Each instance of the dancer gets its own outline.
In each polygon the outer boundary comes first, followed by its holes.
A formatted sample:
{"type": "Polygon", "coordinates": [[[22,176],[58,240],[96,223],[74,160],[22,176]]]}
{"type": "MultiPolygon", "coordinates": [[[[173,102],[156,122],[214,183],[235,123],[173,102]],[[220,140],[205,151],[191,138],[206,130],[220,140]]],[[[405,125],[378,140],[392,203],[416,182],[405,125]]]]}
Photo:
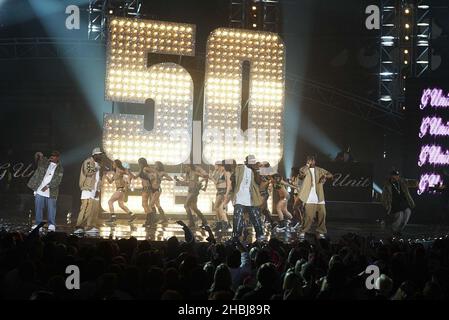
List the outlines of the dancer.
{"type": "Polygon", "coordinates": [[[320,238],[324,238],[327,232],[325,220],[326,214],[324,194],[324,190],[323,186],[327,179],[332,179],[333,175],[325,169],[317,167],[314,156],[308,156],[307,159],[306,165],[300,169],[299,179],[303,180],[301,188],[299,192],[299,197],[302,202],[305,203],[305,216],[304,221],[300,235],[300,238],[304,238],[305,234],[311,229],[315,216],[317,216],[317,226],[316,231],[320,238]]]}
{"type": "Polygon", "coordinates": [[[161,186],[162,181],[165,180],[170,181],[174,181],[165,171],[164,165],[160,161],[156,161],[154,171],[153,169],[149,175],[151,184],[151,196],[149,206],[150,212],[147,216],[145,225],[154,225],[155,220],[156,208],[161,218],[161,223],[165,224],[168,223],[168,219],[166,218],[165,213],[163,209],[160,204],[160,196],[162,191],[161,186]]]}
{"type": "Polygon", "coordinates": [[[151,189],[150,174],[155,170],[149,166],[146,159],[144,158],[139,158],[138,160],[138,164],[140,169],[138,174],[137,176],[141,179],[142,187],[141,195],[142,197],[142,206],[147,217],[151,212],[151,210],[149,204],[150,199],[151,195],[151,189]]]}
{"type": "Polygon", "coordinates": [[[245,165],[238,165],[235,169],[235,189],[234,200],[233,235],[234,238],[238,238],[242,235],[244,224],[244,214],[247,213],[256,233],[257,240],[264,240],[263,229],[259,209],[259,208],[263,201],[262,197],[259,190],[260,176],[255,165],[256,161],[254,155],[248,155],[245,160],[245,165]]]}
{"type": "Polygon", "coordinates": [[[228,205],[232,200],[234,196],[235,180],[235,169],[237,165],[236,161],[233,159],[227,159],[226,158],[224,167],[226,172],[230,173],[230,180],[231,188],[228,194],[228,196],[225,200],[223,204],[224,211],[227,212],[227,207],[228,205]]]}
{"type": "Polygon", "coordinates": [[[116,159],[113,163],[113,171],[114,173],[113,177],[106,176],[108,183],[113,184],[115,181],[116,191],[112,195],[108,202],[109,209],[111,216],[111,222],[113,219],[112,217],[114,213],[114,202],[118,202],[120,208],[126,212],[129,216],[129,220],[130,222],[134,221],[136,215],[129,210],[124,203],[126,188],[127,190],[127,183],[124,177],[126,174],[132,179],[136,178],[129,170],[125,168],[120,160],[116,159]]]}
{"type": "Polygon", "coordinates": [[[390,221],[389,222],[389,226],[394,236],[399,236],[407,224],[411,215],[411,210],[416,206],[411,196],[406,182],[400,175],[398,171],[395,170],[390,173],[390,177],[385,183],[382,194],[382,203],[385,208],[390,221]]]}
{"type": "Polygon", "coordinates": [[[208,180],[208,174],[204,170],[197,166],[191,164],[186,167],[185,179],[181,181],[175,176],[175,180],[183,185],[188,186],[188,192],[186,202],[184,206],[189,220],[189,227],[195,228],[195,222],[192,214],[192,210],[201,219],[202,223],[202,228],[208,225],[207,220],[197,206],[198,197],[200,190],[206,191],[208,180]],[[207,182],[203,185],[203,181],[207,182]],[[202,178],[202,180],[199,179],[202,178]]]}
{"type": "Polygon", "coordinates": [[[225,169],[224,161],[216,161],[214,170],[210,176],[211,180],[215,183],[217,192],[214,207],[217,217],[217,222],[215,228],[215,232],[227,230],[231,227],[228,221],[227,215],[224,209],[224,205],[227,201],[230,192],[232,188],[231,177],[231,173],[225,169]]]}
{"type": "Polygon", "coordinates": [[[100,188],[101,184],[100,165],[103,153],[99,147],[93,149],[91,156],[84,161],[81,167],[79,181],[79,186],[81,190],[81,206],[77,221],[77,226],[74,234],[83,234],[86,227],[88,234],[94,234],[98,233],[97,225],[97,221],[100,210],[100,188]]]}
{"type": "Polygon", "coordinates": [[[271,216],[271,214],[268,208],[268,201],[270,189],[270,184],[271,180],[270,175],[263,173],[267,173],[271,168],[269,162],[265,161],[260,164],[260,176],[261,182],[260,180],[259,190],[261,195],[263,199],[260,209],[261,214],[265,217],[265,223],[267,223],[273,228],[275,224],[271,216]]]}
{"type": "Polygon", "coordinates": [[[286,186],[294,187],[293,186],[284,181],[280,174],[277,173],[271,176],[271,182],[273,186],[273,190],[278,193],[279,199],[276,205],[276,209],[279,219],[279,225],[276,229],[279,231],[283,231],[289,226],[289,222],[292,218],[292,214],[288,210],[287,205],[288,199],[289,201],[290,196],[286,188],[286,186]]]}
{"type": "Polygon", "coordinates": [[[293,196],[292,212],[293,218],[296,223],[293,228],[295,229],[299,229],[304,221],[304,205],[300,199],[298,192],[301,188],[302,180],[298,178],[299,174],[299,167],[292,167],[291,171],[291,175],[290,184],[295,188],[291,188],[293,196]]]}

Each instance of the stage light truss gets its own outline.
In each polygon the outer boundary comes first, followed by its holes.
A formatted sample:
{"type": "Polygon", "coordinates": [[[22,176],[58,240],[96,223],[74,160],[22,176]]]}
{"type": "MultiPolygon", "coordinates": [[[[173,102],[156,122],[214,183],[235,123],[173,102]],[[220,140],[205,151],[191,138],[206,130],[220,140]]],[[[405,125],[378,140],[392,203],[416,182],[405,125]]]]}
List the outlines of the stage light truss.
{"type": "Polygon", "coordinates": [[[406,0],[381,0],[381,7],[380,53],[379,74],[379,103],[387,109],[391,109],[398,112],[402,112],[404,108],[406,84],[407,78],[411,76],[418,77],[424,76],[429,69],[430,59],[430,47],[429,49],[431,27],[430,0],[404,1],[406,0]]]}
{"type": "Polygon", "coordinates": [[[286,74],[286,95],[297,95],[301,92],[301,98],[320,104],[324,106],[334,108],[357,117],[363,120],[385,129],[390,132],[401,133],[403,117],[402,113],[390,109],[386,109],[383,105],[367,99],[339,89],[314,81],[309,80],[292,74],[286,74]]]}
{"type": "Polygon", "coordinates": [[[430,69],[430,45],[429,47],[431,36],[431,25],[430,0],[417,0],[415,7],[415,34],[413,43],[414,47],[413,68],[413,72],[415,77],[420,77],[426,74],[430,69]]]}
{"type": "Polygon", "coordinates": [[[89,2],[88,17],[88,40],[101,40],[105,38],[105,28],[107,16],[107,0],[92,0],[89,2]]]}
{"type": "Polygon", "coordinates": [[[248,29],[266,31],[279,33],[281,24],[279,2],[278,0],[230,0],[229,26],[232,28],[248,29]]]}
{"type": "Polygon", "coordinates": [[[99,60],[100,61],[103,54],[105,45],[104,42],[97,42],[68,38],[36,37],[34,38],[14,38],[0,39],[0,60],[33,59],[82,59],[80,60],[88,59],[99,60]]]}
{"type": "Polygon", "coordinates": [[[245,27],[246,5],[246,0],[230,0],[230,8],[229,23],[229,27],[234,28],[243,28],[245,27]]]}
{"type": "Polygon", "coordinates": [[[141,10],[142,0],[121,0],[117,1],[105,0],[90,0],[88,14],[88,40],[104,40],[107,34],[107,27],[109,16],[117,16],[139,18],[141,10]]]}
{"type": "Polygon", "coordinates": [[[400,72],[398,44],[400,41],[400,33],[398,23],[398,7],[397,0],[381,0],[381,15],[380,38],[380,50],[379,73],[379,104],[381,105],[387,110],[397,111],[396,101],[397,103],[398,89],[397,84],[400,72]]]}
{"type": "Polygon", "coordinates": [[[262,1],[263,9],[263,30],[273,32],[279,33],[281,31],[280,28],[281,25],[280,20],[280,14],[279,1],[275,0],[264,0],[266,1],[262,1]]]}

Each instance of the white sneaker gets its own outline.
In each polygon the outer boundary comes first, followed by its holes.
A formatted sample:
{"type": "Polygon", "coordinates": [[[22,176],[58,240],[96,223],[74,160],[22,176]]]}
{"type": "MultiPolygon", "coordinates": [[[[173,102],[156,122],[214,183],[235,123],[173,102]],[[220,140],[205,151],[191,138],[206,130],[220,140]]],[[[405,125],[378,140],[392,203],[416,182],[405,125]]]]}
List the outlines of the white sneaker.
{"type": "Polygon", "coordinates": [[[298,230],[300,228],[301,224],[302,223],[298,222],[292,227],[294,230],[298,230]]]}
{"type": "Polygon", "coordinates": [[[35,229],[37,226],[38,225],[34,225],[31,227],[31,231],[35,229]]]}
{"type": "Polygon", "coordinates": [[[50,224],[48,227],[48,232],[55,232],[55,225],[50,224]]]}
{"type": "Polygon", "coordinates": [[[85,231],[81,228],[79,228],[75,230],[74,233],[75,234],[83,234],[84,232],[85,231]]]}
{"type": "Polygon", "coordinates": [[[301,233],[299,236],[300,239],[303,240],[305,239],[305,233],[301,233]]]}
{"type": "Polygon", "coordinates": [[[85,235],[86,233],[86,235],[94,237],[99,236],[99,229],[98,229],[94,227],[90,228],[92,229],[86,230],[85,235]]]}
{"type": "Polygon", "coordinates": [[[326,239],[326,236],[325,235],[320,233],[319,235],[319,239],[326,239]]]}

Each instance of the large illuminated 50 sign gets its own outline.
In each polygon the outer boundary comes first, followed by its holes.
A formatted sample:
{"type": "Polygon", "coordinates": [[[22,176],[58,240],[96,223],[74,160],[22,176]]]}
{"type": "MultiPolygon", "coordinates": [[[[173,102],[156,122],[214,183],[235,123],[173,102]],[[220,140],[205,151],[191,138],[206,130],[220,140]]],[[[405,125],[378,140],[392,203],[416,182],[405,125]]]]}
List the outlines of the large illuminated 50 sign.
{"type": "MultiPolygon", "coordinates": [[[[155,103],[154,129],[150,131],[144,129],[142,115],[106,114],[104,120],[104,148],[109,157],[135,163],[139,157],[146,157],[151,163],[157,160],[174,165],[182,163],[189,158],[191,150],[193,102],[193,82],[189,73],[182,67],[174,63],[159,63],[148,68],[147,55],[152,53],[195,56],[195,25],[124,18],[113,18],[109,25],[109,37],[107,49],[106,100],[143,103],[148,99],[153,99],[155,103]]],[[[282,157],[283,141],[282,117],[284,106],[284,47],[279,35],[268,32],[220,28],[210,34],[207,45],[203,130],[203,160],[208,163],[227,158],[242,158],[249,153],[255,154],[257,158],[267,160],[276,165],[282,157]],[[250,61],[250,88],[248,104],[248,130],[244,134],[241,129],[242,65],[244,61],[250,61]]]]}

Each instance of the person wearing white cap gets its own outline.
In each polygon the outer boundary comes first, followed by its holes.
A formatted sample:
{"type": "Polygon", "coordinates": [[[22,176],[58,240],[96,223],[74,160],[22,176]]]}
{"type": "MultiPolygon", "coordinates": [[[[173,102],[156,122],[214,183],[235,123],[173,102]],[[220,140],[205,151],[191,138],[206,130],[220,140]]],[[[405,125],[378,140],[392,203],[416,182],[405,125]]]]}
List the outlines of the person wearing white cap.
{"type": "Polygon", "coordinates": [[[81,167],[80,173],[79,184],[81,191],[81,206],[77,221],[77,225],[75,233],[80,233],[84,232],[84,228],[88,229],[89,232],[94,233],[98,232],[97,225],[97,220],[100,209],[100,203],[99,201],[101,180],[100,175],[100,164],[103,153],[99,147],[93,149],[91,156],[84,161],[81,167]]]}
{"type": "Polygon", "coordinates": [[[238,165],[235,169],[235,185],[234,204],[233,231],[233,237],[237,238],[242,235],[244,224],[244,214],[247,213],[256,233],[256,238],[261,241],[264,237],[262,223],[259,211],[259,207],[263,203],[263,199],[260,193],[259,187],[260,181],[260,177],[256,167],[256,160],[254,155],[248,155],[245,160],[245,165],[238,165]]]}

